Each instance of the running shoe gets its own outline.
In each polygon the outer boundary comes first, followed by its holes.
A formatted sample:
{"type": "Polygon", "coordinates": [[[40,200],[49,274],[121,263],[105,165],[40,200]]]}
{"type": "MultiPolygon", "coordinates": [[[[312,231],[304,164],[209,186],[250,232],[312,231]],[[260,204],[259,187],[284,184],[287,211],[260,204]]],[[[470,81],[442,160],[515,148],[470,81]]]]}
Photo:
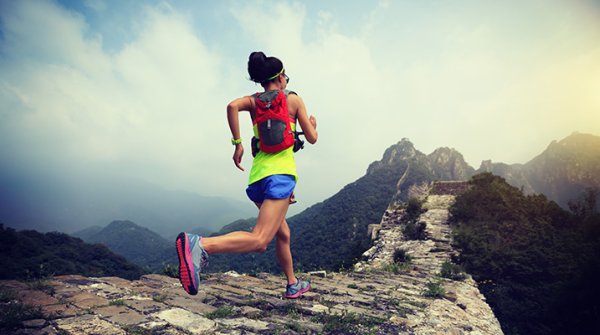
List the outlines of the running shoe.
{"type": "Polygon", "coordinates": [[[304,293],[310,290],[310,281],[300,280],[296,277],[297,280],[295,284],[289,284],[286,286],[286,290],[285,297],[288,299],[295,299],[299,297],[304,293]]]}
{"type": "Polygon", "coordinates": [[[200,236],[183,232],[176,237],[176,246],[179,262],[179,279],[185,291],[191,295],[196,295],[198,292],[199,280],[200,282],[199,274],[202,269],[208,266],[208,255],[202,246],[200,236]]]}

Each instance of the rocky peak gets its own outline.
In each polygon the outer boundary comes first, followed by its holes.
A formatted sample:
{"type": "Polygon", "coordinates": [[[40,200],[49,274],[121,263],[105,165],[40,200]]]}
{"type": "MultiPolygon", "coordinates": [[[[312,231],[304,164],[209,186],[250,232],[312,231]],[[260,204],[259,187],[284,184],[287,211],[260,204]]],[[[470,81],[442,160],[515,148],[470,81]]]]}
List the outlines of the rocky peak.
{"type": "Polygon", "coordinates": [[[417,152],[418,152],[415,148],[413,143],[407,138],[403,138],[402,140],[397,143],[386,150],[383,160],[389,162],[390,164],[393,163],[394,158],[404,159],[408,159],[416,156],[417,152]]]}
{"type": "Polygon", "coordinates": [[[428,156],[429,161],[435,175],[442,180],[466,180],[473,174],[474,169],[466,163],[462,154],[453,148],[442,147],[437,149],[428,156]]]}
{"type": "Polygon", "coordinates": [[[416,150],[412,142],[407,138],[403,138],[402,140],[388,148],[384,153],[382,159],[371,164],[367,170],[367,174],[370,174],[380,169],[388,167],[392,167],[396,166],[399,162],[413,159],[418,156],[423,154],[416,150]]]}

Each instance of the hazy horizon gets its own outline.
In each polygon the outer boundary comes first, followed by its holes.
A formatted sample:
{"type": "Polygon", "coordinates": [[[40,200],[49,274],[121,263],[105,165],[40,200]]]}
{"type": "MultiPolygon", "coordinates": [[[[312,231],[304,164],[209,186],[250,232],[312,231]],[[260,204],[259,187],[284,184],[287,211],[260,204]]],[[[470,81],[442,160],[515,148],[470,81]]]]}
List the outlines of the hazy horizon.
{"type": "MultiPolygon", "coordinates": [[[[90,190],[108,182],[80,176],[112,175],[139,180],[167,189],[247,201],[244,190],[251,162],[248,144],[242,164],[247,170],[241,174],[234,165],[224,106],[232,99],[262,89],[247,79],[246,64],[249,52],[261,50],[282,60],[291,79],[289,88],[298,92],[318,121],[319,142],[297,154],[299,181],[297,192],[299,203],[290,209],[292,215],[331,196],[363,175],[371,162],[379,160],[388,147],[407,137],[419,151],[428,154],[440,147],[451,147],[463,154],[467,162],[476,169],[484,159],[510,164],[525,163],[540,153],[553,141],[559,141],[574,132],[600,134],[600,1],[430,1],[294,2],[236,1],[202,2],[180,1],[0,1],[0,156],[0,181],[16,176],[34,182],[42,179],[61,180],[65,189],[90,190]]],[[[242,137],[247,145],[252,132],[248,115],[241,116],[242,137]]]]}

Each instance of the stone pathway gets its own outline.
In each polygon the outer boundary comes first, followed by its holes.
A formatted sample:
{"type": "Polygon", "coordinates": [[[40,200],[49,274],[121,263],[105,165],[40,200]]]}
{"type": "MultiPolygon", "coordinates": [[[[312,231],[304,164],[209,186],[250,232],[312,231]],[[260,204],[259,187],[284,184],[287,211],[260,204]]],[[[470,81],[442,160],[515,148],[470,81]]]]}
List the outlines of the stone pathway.
{"type": "Polygon", "coordinates": [[[363,254],[363,260],[355,265],[355,271],[370,271],[387,267],[394,262],[393,255],[396,250],[403,249],[411,259],[406,265],[409,269],[404,271],[403,278],[406,282],[419,278],[424,279],[416,284],[415,290],[425,291],[432,287],[444,289],[443,299],[427,300],[420,297],[419,301],[425,306],[420,313],[408,313],[406,324],[418,334],[503,334],[500,326],[491,309],[478,289],[475,281],[467,273],[465,280],[452,280],[439,277],[442,263],[450,261],[457,252],[451,246],[451,228],[447,223],[449,214],[448,209],[454,202],[455,196],[467,187],[465,182],[439,182],[432,185],[433,191],[423,197],[424,203],[422,208],[426,210],[417,221],[426,223],[426,240],[408,240],[404,237],[402,219],[406,210],[393,205],[385,212],[380,224],[372,226],[373,247],[363,254]]]}
{"type": "Polygon", "coordinates": [[[316,273],[311,276],[312,290],[296,301],[283,299],[285,281],[282,277],[269,274],[250,276],[233,273],[212,274],[204,276],[198,295],[189,297],[176,279],[161,275],[146,275],[134,281],[111,277],[89,278],[75,275],[54,277],[36,290],[29,285],[18,281],[0,281],[0,292],[12,292],[13,300],[4,304],[40,306],[41,315],[36,319],[22,322],[18,329],[0,331],[6,335],[77,334],[232,334],[424,334],[502,334],[499,324],[471,278],[461,281],[437,278],[441,264],[451,256],[450,233],[446,223],[448,207],[454,199],[450,195],[429,196],[425,206],[428,210],[419,218],[427,223],[428,240],[420,241],[405,241],[397,223],[402,215],[401,211],[387,211],[376,231],[378,236],[372,249],[365,254],[365,261],[357,263],[355,271],[347,273],[316,273]],[[385,266],[391,262],[394,250],[399,247],[407,250],[412,259],[410,265],[399,269],[385,266]],[[436,283],[446,291],[438,299],[423,295],[430,283],[436,283]]]}

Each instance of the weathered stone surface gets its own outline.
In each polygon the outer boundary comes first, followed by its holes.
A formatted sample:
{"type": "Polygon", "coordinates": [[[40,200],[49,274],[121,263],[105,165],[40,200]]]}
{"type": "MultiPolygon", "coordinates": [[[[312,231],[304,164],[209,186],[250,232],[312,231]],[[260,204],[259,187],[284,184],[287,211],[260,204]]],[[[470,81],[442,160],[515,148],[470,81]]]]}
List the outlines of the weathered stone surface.
{"type": "Polygon", "coordinates": [[[433,299],[423,295],[429,282],[438,281],[441,264],[457,252],[451,248],[451,230],[447,223],[449,206],[454,202],[454,195],[444,192],[454,192],[463,186],[454,185],[437,187],[436,194],[427,194],[427,185],[420,185],[412,190],[413,194],[426,200],[423,206],[427,210],[418,219],[426,224],[426,240],[405,240],[401,223],[404,210],[394,204],[383,214],[380,224],[373,228],[375,239],[372,248],[363,255],[363,260],[356,264],[354,271],[343,273],[328,273],[321,278],[317,272],[310,276],[312,289],[297,300],[284,300],[285,281],[283,277],[265,273],[252,276],[232,272],[207,274],[196,296],[186,294],[177,279],[155,274],[132,281],[114,277],[90,278],[79,276],[59,276],[49,280],[54,292],[48,293],[31,290],[28,285],[15,281],[1,281],[0,285],[17,291],[17,300],[40,306],[46,320],[25,324],[13,334],[116,334],[137,333],[182,335],[195,334],[249,335],[254,334],[315,334],[344,333],[338,329],[326,330],[335,325],[366,327],[362,322],[368,320],[365,324],[375,324],[364,333],[387,334],[433,335],[442,334],[482,335],[502,334],[499,324],[471,276],[462,281],[442,279],[439,283],[445,292],[441,299],[433,299]],[[389,266],[393,261],[394,250],[405,249],[411,260],[409,264],[397,269],[389,266]],[[37,322],[44,328],[31,328],[37,322]]]}
{"type": "Polygon", "coordinates": [[[217,322],[222,325],[233,328],[247,330],[257,332],[263,331],[269,329],[269,323],[257,320],[250,319],[246,318],[235,318],[233,319],[219,319],[217,322]]]}
{"type": "Polygon", "coordinates": [[[41,306],[42,312],[47,319],[53,319],[70,317],[78,315],[85,314],[81,309],[73,305],[67,304],[57,304],[51,305],[41,306]]]}
{"type": "Polygon", "coordinates": [[[90,278],[79,275],[63,275],[61,276],[55,276],[54,279],[61,282],[68,284],[79,285],[88,285],[96,282],[95,278],[90,278]]]}
{"type": "Polygon", "coordinates": [[[121,335],[126,335],[125,331],[119,327],[101,319],[95,315],[85,315],[69,318],[56,320],[56,325],[59,330],[65,331],[69,334],[76,334],[121,335]]]}
{"type": "Polygon", "coordinates": [[[200,314],[204,314],[212,312],[217,309],[216,307],[196,301],[189,298],[176,296],[166,301],[166,305],[167,304],[171,306],[180,307],[189,311],[200,314]]]}
{"type": "Polygon", "coordinates": [[[129,300],[124,300],[124,304],[137,311],[143,314],[150,314],[158,312],[167,308],[168,307],[164,303],[158,302],[148,298],[149,299],[129,300]]]}
{"type": "Polygon", "coordinates": [[[23,326],[27,328],[41,328],[47,325],[47,321],[43,319],[33,319],[35,320],[31,320],[23,321],[23,326]]]}
{"type": "Polygon", "coordinates": [[[155,274],[148,274],[150,275],[145,275],[140,278],[140,282],[144,284],[144,286],[162,289],[160,288],[173,287],[177,288],[181,286],[178,279],[172,278],[166,276],[155,274]]]}
{"type": "Polygon", "coordinates": [[[17,292],[23,290],[27,290],[28,288],[27,284],[14,280],[0,280],[0,287],[1,287],[12,290],[13,292],[17,292]]]}
{"type": "Polygon", "coordinates": [[[250,306],[242,306],[240,310],[240,313],[245,316],[249,318],[255,318],[259,316],[262,312],[261,310],[250,306]]]}
{"type": "Polygon", "coordinates": [[[69,301],[76,306],[83,309],[87,309],[99,306],[107,305],[109,301],[107,299],[88,292],[84,292],[76,295],[70,298],[69,301]]]}
{"type": "Polygon", "coordinates": [[[440,182],[433,185],[435,192],[428,194],[421,189],[415,193],[425,200],[423,207],[426,211],[417,220],[426,224],[426,240],[408,240],[404,238],[402,219],[405,210],[391,205],[383,216],[373,247],[363,255],[363,260],[355,265],[356,271],[378,271],[393,263],[393,253],[399,249],[404,249],[411,258],[410,265],[404,270],[403,281],[410,284],[395,288],[392,297],[399,293],[403,297],[410,297],[420,307],[402,319],[407,326],[421,334],[456,333],[457,329],[466,334],[503,334],[500,326],[493,313],[478,290],[475,282],[469,277],[463,281],[443,280],[442,285],[445,291],[444,299],[433,299],[422,297],[427,281],[435,281],[440,271],[442,263],[450,260],[452,255],[456,253],[451,246],[451,227],[447,224],[448,216],[448,208],[453,204],[455,195],[467,186],[463,183],[450,183],[440,182]],[[466,332],[461,329],[471,329],[466,332]]]}
{"type": "Polygon", "coordinates": [[[94,310],[94,314],[96,314],[104,320],[121,325],[134,325],[149,321],[147,317],[140,313],[136,311],[125,306],[106,306],[94,310]]]}
{"type": "Polygon", "coordinates": [[[42,291],[25,290],[18,292],[18,298],[22,303],[30,305],[36,305],[43,306],[50,305],[58,303],[58,300],[55,298],[42,291]]]}
{"type": "Polygon", "coordinates": [[[193,333],[199,333],[208,334],[216,329],[216,323],[213,321],[202,316],[185,310],[180,308],[174,308],[165,310],[155,314],[155,316],[171,324],[193,333]]]}

